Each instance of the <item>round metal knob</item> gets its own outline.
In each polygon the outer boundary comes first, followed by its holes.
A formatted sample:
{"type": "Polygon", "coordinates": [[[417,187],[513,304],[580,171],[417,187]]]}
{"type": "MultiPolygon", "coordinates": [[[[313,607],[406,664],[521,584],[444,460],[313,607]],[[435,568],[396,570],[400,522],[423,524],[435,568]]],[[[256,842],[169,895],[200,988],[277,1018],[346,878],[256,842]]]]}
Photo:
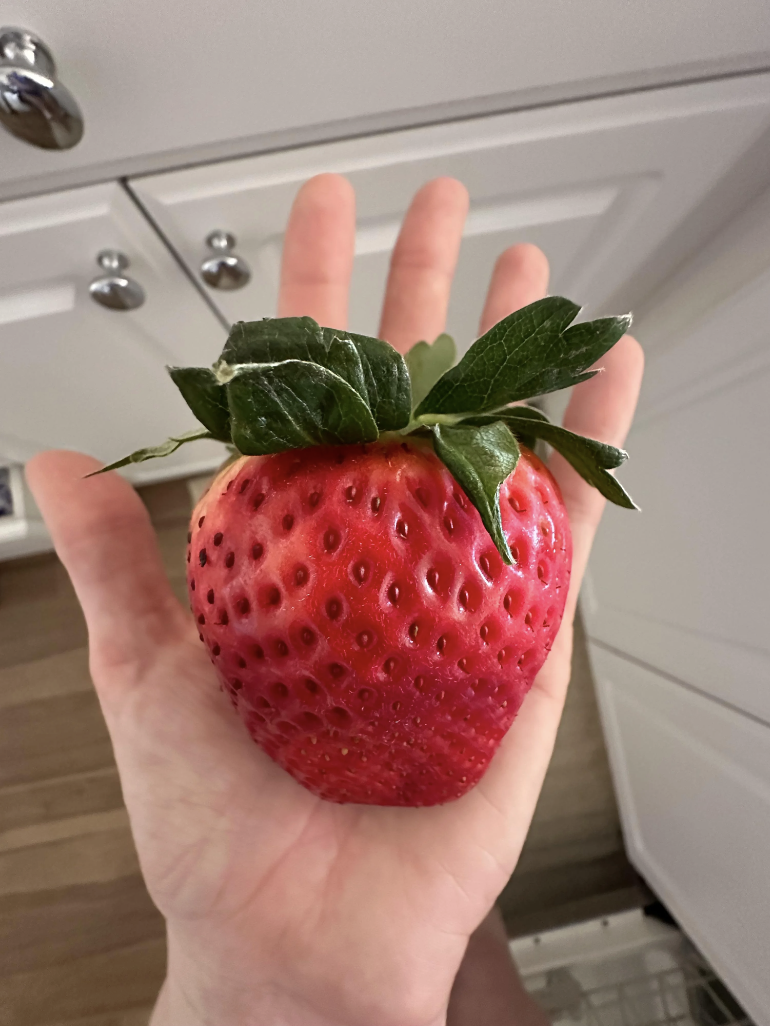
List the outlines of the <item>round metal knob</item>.
{"type": "Polygon", "coordinates": [[[229,290],[237,289],[246,285],[250,279],[251,273],[249,266],[243,259],[232,252],[236,244],[236,239],[232,234],[221,230],[217,230],[210,233],[206,240],[207,247],[215,254],[204,259],[201,265],[200,272],[205,283],[214,288],[229,290]]]}
{"type": "Polygon", "coordinates": [[[71,148],[81,140],[84,128],[82,114],[73,96],[55,77],[55,63],[51,53],[40,39],[25,29],[0,28],[0,121],[6,129],[18,138],[41,148],[60,150],[71,148]]]}
{"type": "Polygon", "coordinates": [[[109,309],[116,310],[131,310],[139,307],[145,302],[145,292],[140,284],[123,273],[129,265],[129,260],[124,254],[113,250],[104,250],[97,255],[97,263],[107,274],[96,278],[90,283],[89,292],[94,301],[109,309]]]}

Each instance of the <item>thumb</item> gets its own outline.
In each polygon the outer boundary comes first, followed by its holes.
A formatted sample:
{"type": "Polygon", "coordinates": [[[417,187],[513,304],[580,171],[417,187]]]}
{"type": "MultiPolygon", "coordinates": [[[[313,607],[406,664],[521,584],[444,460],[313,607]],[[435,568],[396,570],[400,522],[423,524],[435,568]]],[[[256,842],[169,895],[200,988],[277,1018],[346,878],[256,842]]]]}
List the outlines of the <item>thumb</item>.
{"type": "Polygon", "coordinates": [[[138,672],[170,638],[189,631],[188,621],[166,578],[148,513],[133,488],[115,473],[85,478],[102,465],[89,456],[67,451],[50,451],[36,456],[26,465],[27,480],[52,537],[57,552],[70,577],[83,610],[88,627],[92,658],[102,665],[132,667],[138,672]]]}

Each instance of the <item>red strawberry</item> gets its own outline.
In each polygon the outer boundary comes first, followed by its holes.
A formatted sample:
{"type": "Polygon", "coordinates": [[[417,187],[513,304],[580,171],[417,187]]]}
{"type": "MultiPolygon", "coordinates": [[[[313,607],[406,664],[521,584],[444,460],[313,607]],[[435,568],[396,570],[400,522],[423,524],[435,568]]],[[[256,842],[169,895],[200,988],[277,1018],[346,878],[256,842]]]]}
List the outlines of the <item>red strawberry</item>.
{"type": "Polygon", "coordinates": [[[538,438],[553,446],[603,495],[626,508],[634,505],[610,471],[626,458],[625,452],[561,429],[521,399],[573,385],[591,376],[587,368],[621,337],[631,319],[612,318],[570,326],[579,308],[561,297],[549,297],[509,316],[476,341],[454,368],[454,344],[448,336],[414,346],[406,361],[383,341],[319,326],[308,317],[235,324],[214,368],[170,368],[170,374],[204,428],[137,452],[111,467],[167,454],[199,437],[220,439],[242,454],[218,476],[194,513],[188,554],[191,607],[219,675],[255,741],[300,783],[329,801],[427,806],[461,796],[480,779],[552,645],[565,607],[572,549],[567,516],[555,481],[530,448],[538,438]]]}
{"type": "Polygon", "coordinates": [[[321,447],[238,460],[220,475],[194,511],[188,575],[192,608],[217,671],[252,736],[273,759],[314,793],[331,800],[389,805],[431,805],[462,795],[478,781],[514,717],[559,628],[567,593],[571,554],[569,526],[557,485],[540,460],[526,449],[501,493],[503,526],[516,562],[506,567],[478,513],[427,443],[413,440],[365,446],[321,447]]]}

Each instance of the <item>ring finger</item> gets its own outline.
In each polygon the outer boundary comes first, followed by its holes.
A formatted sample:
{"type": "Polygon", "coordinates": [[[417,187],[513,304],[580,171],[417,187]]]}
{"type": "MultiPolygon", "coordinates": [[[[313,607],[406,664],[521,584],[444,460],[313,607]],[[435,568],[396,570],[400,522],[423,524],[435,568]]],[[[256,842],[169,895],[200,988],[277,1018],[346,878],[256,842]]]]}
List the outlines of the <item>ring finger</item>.
{"type": "Polygon", "coordinates": [[[513,312],[545,296],[547,292],[549,279],[549,265],[544,253],[536,246],[525,242],[510,247],[502,253],[495,264],[480,324],[480,334],[484,333],[499,321],[513,312]]]}

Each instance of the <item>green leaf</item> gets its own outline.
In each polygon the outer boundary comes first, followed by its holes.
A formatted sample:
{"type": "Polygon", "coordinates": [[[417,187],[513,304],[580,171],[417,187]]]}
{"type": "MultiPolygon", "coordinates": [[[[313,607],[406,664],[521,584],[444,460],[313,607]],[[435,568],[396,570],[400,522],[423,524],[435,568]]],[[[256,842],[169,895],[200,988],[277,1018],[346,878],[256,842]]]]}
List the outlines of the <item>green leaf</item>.
{"type": "Polygon", "coordinates": [[[439,414],[482,413],[505,405],[517,398],[526,398],[535,393],[530,392],[517,396],[519,381],[532,378],[534,367],[540,367],[544,356],[552,351],[555,343],[580,310],[577,305],[562,297],[551,297],[526,306],[500,321],[473,344],[458,365],[446,372],[414,412],[419,416],[429,413],[439,414]]]}
{"type": "Polygon", "coordinates": [[[157,446],[140,449],[125,457],[86,476],[90,477],[123,467],[131,464],[143,462],[151,459],[164,457],[173,453],[185,443],[202,439],[210,439],[215,437],[206,430],[197,429],[171,438],[157,446]]]}
{"type": "Polygon", "coordinates": [[[306,361],[325,368],[346,381],[365,401],[381,431],[396,430],[408,424],[411,410],[409,375],[403,357],[387,343],[381,340],[336,329],[322,328],[310,317],[270,318],[252,322],[239,322],[233,326],[217,367],[253,364],[270,364],[290,360],[306,361]]]}
{"type": "Polygon", "coordinates": [[[254,363],[276,363],[288,359],[318,362],[317,357],[325,351],[320,327],[316,321],[309,317],[289,317],[285,318],[266,318],[256,321],[234,323],[232,327],[219,361],[233,366],[254,363]]]}
{"type": "Polygon", "coordinates": [[[503,422],[499,421],[482,426],[460,426],[434,425],[432,429],[436,453],[462,487],[478,511],[484,524],[505,562],[510,565],[514,561],[502,528],[499,495],[501,485],[515,469],[520,453],[516,439],[503,422]]]}
{"type": "MultiPolygon", "coordinates": [[[[508,415],[515,415],[523,419],[543,421],[550,424],[548,417],[540,410],[532,406],[520,404],[513,407],[491,414],[483,415],[479,417],[467,418],[462,422],[482,424],[491,423],[500,419],[507,420],[508,415]]],[[[518,441],[534,451],[537,439],[535,435],[522,426],[516,430],[518,441]]]]}
{"type": "Polygon", "coordinates": [[[237,323],[232,327],[217,368],[224,378],[227,367],[274,364],[290,360],[304,361],[324,367],[343,379],[367,402],[367,389],[360,357],[356,347],[348,340],[344,341],[335,335],[324,339],[323,329],[311,317],[290,317],[286,318],[265,318],[259,321],[237,323]]]}
{"type": "Polygon", "coordinates": [[[489,420],[502,419],[515,434],[523,440],[528,435],[544,440],[560,453],[589,484],[596,488],[607,499],[620,506],[631,509],[639,509],[616,478],[607,471],[621,465],[629,456],[624,450],[574,433],[531,414],[531,408],[516,407],[489,416],[489,420]]]}
{"type": "Polygon", "coordinates": [[[586,369],[604,354],[626,331],[631,317],[610,318],[578,325],[567,330],[580,308],[563,297],[549,297],[531,304],[505,318],[474,343],[457,366],[449,370],[434,386],[415,411],[415,415],[481,413],[494,410],[513,402],[554,391],[582,381],[594,374],[586,369]]]}
{"type": "Polygon", "coordinates": [[[550,423],[549,419],[546,414],[536,407],[526,404],[520,403],[516,405],[502,410],[492,415],[488,415],[484,422],[488,422],[497,419],[501,416],[516,416],[516,417],[550,423]]]}
{"type": "Polygon", "coordinates": [[[633,316],[629,315],[599,319],[573,325],[563,334],[563,354],[556,357],[554,368],[548,373],[548,387],[540,387],[538,391],[533,391],[530,395],[541,395],[577,384],[594,376],[598,371],[585,371],[615,345],[631,326],[633,316]]]}
{"type": "Polygon", "coordinates": [[[411,380],[412,406],[417,407],[441,376],[456,362],[456,346],[452,337],[445,333],[439,335],[431,345],[425,341],[419,341],[408,351],[405,358],[411,380]]]}
{"type": "Polygon", "coordinates": [[[233,375],[226,386],[231,417],[232,439],[238,450],[246,456],[281,452],[289,449],[328,444],[351,444],[375,441],[378,436],[378,429],[367,404],[353,388],[338,375],[319,365],[301,360],[288,360],[274,364],[249,364],[233,368],[233,375]]]}
{"type": "Polygon", "coordinates": [[[224,386],[210,369],[194,367],[168,367],[167,370],[192,412],[215,439],[225,442],[230,442],[230,418],[224,386]]]}
{"type": "Polygon", "coordinates": [[[362,393],[381,432],[401,429],[409,423],[412,406],[410,378],[404,358],[387,342],[371,337],[324,327],[321,331],[325,340],[336,338],[349,341],[356,349],[360,358],[366,391],[362,393]]]}

